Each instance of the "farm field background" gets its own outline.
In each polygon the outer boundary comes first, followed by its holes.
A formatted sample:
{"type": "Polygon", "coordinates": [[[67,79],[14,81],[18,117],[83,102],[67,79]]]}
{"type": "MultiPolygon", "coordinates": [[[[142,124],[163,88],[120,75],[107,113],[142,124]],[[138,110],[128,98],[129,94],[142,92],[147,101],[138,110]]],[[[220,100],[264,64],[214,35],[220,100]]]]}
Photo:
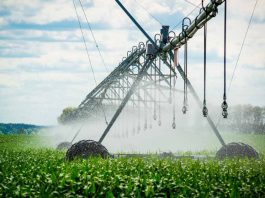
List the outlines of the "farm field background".
{"type": "MultiPolygon", "coordinates": [[[[229,137],[230,140],[243,140],[258,150],[261,155],[261,160],[238,159],[218,161],[213,158],[205,160],[180,159],[176,160],[158,158],[154,155],[147,158],[122,158],[108,159],[92,158],[85,160],[77,160],[70,162],[64,160],[65,152],[49,148],[45,148],[38,135],[0,135],[0,197],[7,197],[49,196],[54,197],[60,196],[109,197],[192,197],[265,197],[265,137],[261,135],[236,135],[234,134],[229,137]]],[[[212,156],[215,151],[202,151],[203,154],[212,156]]]]}

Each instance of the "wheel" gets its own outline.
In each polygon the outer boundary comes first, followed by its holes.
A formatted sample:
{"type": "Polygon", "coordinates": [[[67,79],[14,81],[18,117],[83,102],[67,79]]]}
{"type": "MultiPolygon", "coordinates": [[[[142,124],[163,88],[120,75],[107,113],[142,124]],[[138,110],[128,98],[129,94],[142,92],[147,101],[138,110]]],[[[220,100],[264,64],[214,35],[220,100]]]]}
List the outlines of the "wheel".
{"type": "Polygon", "coordinates": [[[226,158],[243,157],[253,158],[258,159],[259,157],[259,155],[255,149],[249,145],[244,143],[236,142],[232,142],[222,147],[216,154],[216,158],[222,160],[226,158]]]}
{"type": "Polygon", "coordinates": [[[91,156],[99,156],[103,158],[106,158],[110,156],[109,152],[108,151],[103,145],[96,141],[90,140],[82,140],[72,145],[67,151],[66,156],[66,160],[72,160],[75,158],[83,158],[83,159],[87,158],[91,156]]]}
{"type": "Polygon", "coordinates": [[[72,145],[70,142],[62,142],[58,144],[56,149],[59,150],[69,149],[72,145]]]}
{"type": "Polygon", "coordinates": [[[173,158],[174,156],[175,155],[171,152],[164,152],[160,154],[160,157],[165,158],[173,158]]]}

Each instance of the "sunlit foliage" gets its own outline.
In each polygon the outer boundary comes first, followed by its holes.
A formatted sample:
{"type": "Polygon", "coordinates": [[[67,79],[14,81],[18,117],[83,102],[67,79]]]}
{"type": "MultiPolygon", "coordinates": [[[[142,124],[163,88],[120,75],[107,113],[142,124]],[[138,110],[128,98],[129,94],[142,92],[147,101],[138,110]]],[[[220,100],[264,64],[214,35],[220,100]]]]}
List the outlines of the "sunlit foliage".
{"type": "Polygon", "coordinates": [[[92,158],[85,160],[77,160],[70,162],[64,161],[64,152],[56,151],[52,149],[30,148],[28,147],[23,149],[22,145],[15,146],[13,141],[17,142],[20,138],[22,143],[28,138],[28,145],[35,141],[33,137],[21,136],[0,136],[1,140],[0,147],[0,197],[14,197],[55,196],[71,196],[75,197],[78,195],[86,197],[150,197],[154,196],[161,197],[253,197],[265,197],[265,159],[258,160],[240,159],[218,161],[213,159],[209,160],[200,160],[184,159],[178,160],[164,159],[160,159],[156,157],[144,158],[124,158],[108,159],[92,158]]]}

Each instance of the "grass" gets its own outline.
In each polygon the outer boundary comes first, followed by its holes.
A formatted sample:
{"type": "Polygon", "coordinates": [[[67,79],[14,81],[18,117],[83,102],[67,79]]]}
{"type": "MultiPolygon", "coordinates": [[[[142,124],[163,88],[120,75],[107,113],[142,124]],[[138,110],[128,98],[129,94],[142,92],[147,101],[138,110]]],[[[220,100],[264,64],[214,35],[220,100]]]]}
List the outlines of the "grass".
{"type": "MultiPolygon", "coordinates": [[[[64,161],[64,152],[54,150],[45,148],[39,148],[40,142],[37,136],[13,135],[1,135],[0,140],[0,197],[56,197],[60,196],[73,197],[168,197],[265,197],[265,160],[263,156],[260,160],[240,159],[226,160],[222,161],[212,160],[200,160],[182,159],[178,160],[160,159],[153,157],[143,159],[141,158],[128,158],[108,159],[92,158],[85,160],[77,160],[70,162],[64,161]]],[[[265,143],[257,141],[257,144],[265,143]]]]}

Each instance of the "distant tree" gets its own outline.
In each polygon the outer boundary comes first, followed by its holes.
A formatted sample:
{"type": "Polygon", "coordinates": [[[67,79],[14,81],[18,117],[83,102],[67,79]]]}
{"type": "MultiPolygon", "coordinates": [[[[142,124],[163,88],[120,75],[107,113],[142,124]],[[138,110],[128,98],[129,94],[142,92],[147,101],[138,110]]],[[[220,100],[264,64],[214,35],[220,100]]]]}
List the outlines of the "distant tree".
{"type": "Polygon", "coordinates": [[[73,117],[73,113],[75,112],[76,108],[72,107],[65,107],[67,108],[63,109],[62,113],[57,119],[58,123],[63,124],[65,124],[71,122],[71,121],[73,117]]]}
{"type": "Polygon", "coordinates": [[[223,129],[226,129],[238,132],[245,133],[265,134],[265,107],[254,106],[250,105],[237,105],[230,108],[230,110],[229,118],[226,122],[222,122],[223,126],[222,124],[223,129]]]}
{"type": "Polygon", "coordinates": [[[0,123],[0,134],[31,134],[33,132],[39,132],[40,129],[44,127],[45,126],[40,126],[28,124],[20,123],[0,123]]]}
{"type": "Polygon", "coordinates": [[[20,128],[18,133],[20,134],[24,134],[25,133],[23,128],[20,128]]]}
{"type": "Polygon", "coordinates": [[[231,118],[230,125],[231,129],[235,130],[236,131],[242,131],[243,121],[244,123],[243,116],[243,108],[245,108],[241,105],[237,105],[233,107],[232,108],[231,118]]]}

